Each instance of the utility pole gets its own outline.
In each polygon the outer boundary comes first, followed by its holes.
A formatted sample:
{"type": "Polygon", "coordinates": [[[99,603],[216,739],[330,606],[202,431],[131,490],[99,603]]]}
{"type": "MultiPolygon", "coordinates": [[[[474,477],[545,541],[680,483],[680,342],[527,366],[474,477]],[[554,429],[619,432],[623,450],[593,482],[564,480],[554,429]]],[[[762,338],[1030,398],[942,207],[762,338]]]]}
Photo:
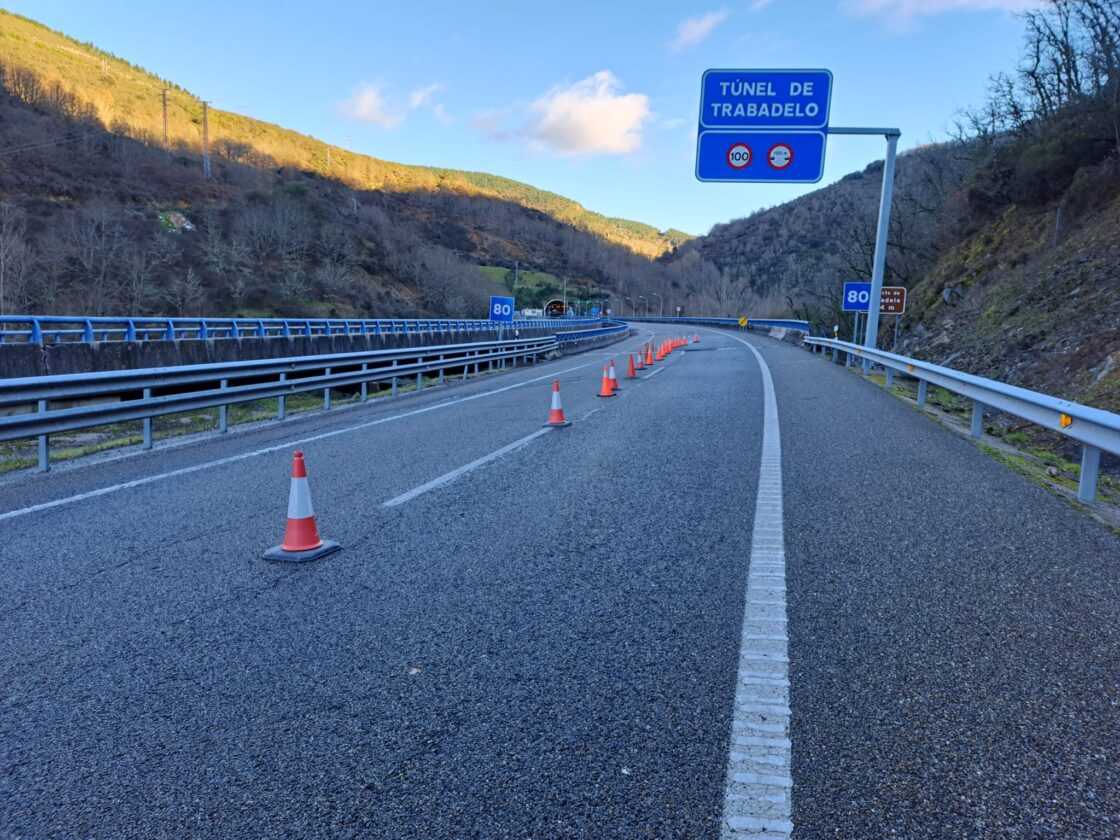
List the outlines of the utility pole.
{"type": "Polygon", "coordinates": [[[204,176],[208,181],[211,177],[211,164],[209,148],[208,129],[208,102],[202,101],[203,127],[203,172],[204,176]]]}
{"type": "Polygon", "coordinates": [[[515,261],[515,275],[513,287],[513,291],[515,295],[519,282],[519,261],[515,261]]]}
{"type": "Polygon", "coordinates": [[[170,158],[169,138],[168,133],[168,96],[169,90],[163,87],[161,96],[162,102],[163,139],[163,146],[166,153],[170,158]]]}

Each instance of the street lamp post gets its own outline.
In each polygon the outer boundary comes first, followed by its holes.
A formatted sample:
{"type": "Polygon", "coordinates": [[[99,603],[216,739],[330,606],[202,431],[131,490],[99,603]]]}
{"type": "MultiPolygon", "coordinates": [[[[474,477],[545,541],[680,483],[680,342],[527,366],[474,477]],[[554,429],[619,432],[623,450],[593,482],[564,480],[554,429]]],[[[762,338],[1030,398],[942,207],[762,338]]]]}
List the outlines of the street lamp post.
{"type": "MultiPolygon", "coordinates": [[[[624,301],[628,301],[632,308],[632,315],[636,315],[636,308],[633,299],[627,296],[628,297],[624,297],[624,301]]],[[[623,314],[624,316],[624,311],[623,314]]]]}
{"type": "Polygon", "coordinates": [[[651,295],[658,298],[660,302],[659,318],[664,318],[664,300],[660,294],[650,292],[651,295]]]}
{"type": "Polygon", "coordinates": [[[642,295],[639,295],[637,299],[645,301],[645,317],[648,317],[649,299],[642,295]]]}

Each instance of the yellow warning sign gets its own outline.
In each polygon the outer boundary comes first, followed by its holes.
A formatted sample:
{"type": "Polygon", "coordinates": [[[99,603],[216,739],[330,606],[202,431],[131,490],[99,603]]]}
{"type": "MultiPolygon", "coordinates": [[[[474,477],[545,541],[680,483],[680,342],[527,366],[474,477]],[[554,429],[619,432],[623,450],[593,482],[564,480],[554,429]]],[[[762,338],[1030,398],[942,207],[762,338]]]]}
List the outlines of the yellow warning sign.
{"type": "Polygon", "coordinates": [[[742,327],[746,327],[748,324],[748,319],[745,317],[740,317],[739,320],[739,326],[742,327]]]}

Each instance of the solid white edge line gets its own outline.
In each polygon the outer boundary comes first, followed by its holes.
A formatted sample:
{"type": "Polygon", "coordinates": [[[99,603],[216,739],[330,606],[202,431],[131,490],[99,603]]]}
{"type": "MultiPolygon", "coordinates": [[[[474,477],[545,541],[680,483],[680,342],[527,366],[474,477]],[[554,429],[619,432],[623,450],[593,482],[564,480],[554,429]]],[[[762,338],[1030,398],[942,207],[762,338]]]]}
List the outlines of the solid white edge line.
{"type": "Polygon", "coordinates": [[[734,712],[721,826],[721,840],[737,840],[762,836],[787,839],[792,833],[792,791],[789,689],[788,636],[786,632],[785,564],[780,433],[776,398],[770,370],[758,350],[745,340],[731,335],[752,351],[759,365],[764,389],[764,423],[751,552],[740,645],[734,712]]]}
{"type": "Polygon", "coordinates": [[[393,498],[383,502],[382,507],[395,507],[411,500],[433,489],[451,482],[477,468],[526,445],[536,438],[553,431],[553,427],[546,427],[498,449],[471,462],[455,469],[393,498]]]}
{"type": "Polygon", "coordinates": [[[430,412],[495,395],[599,364],[612,353],[583,364],[567,368],[500,388],[438,403],[410,411],[322,433],[288,441],[249,452],[223,458],[77,494],[11,511],[0,513],[0,521],[11,519],[30,514],[197,472],[215,467],[222,466],[313,442],[359,431],[383,424],[430,412]]]}

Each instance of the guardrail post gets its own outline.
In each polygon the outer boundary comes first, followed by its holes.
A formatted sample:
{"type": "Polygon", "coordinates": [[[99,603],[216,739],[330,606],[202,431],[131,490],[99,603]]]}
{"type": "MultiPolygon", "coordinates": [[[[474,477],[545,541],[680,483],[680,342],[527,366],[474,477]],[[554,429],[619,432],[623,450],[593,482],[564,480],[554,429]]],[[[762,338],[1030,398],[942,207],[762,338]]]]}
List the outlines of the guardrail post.
{"type": "Polygon", "coordinates": [[[440,366],[439,371],[439,377],[438,382],[441,386],[445,384],[445,373],[443,365],[444,355],[441,354],[439,357],[440,366]]]}
{"type": "MultiPolygon", "coordinates": [[[[360,402],[366,402],[368,398],[368,382],[362,381],[360,388],[360,402]]],[[[361,369],[363,372],[368,370],[368,363],[363,363],[361,369]]],[[[364,331],[364,322],[363,324],[363,333],[364,331]]]]}
{"type": "MultiPolygon", "coordinates": [[[[397,396],[398,392],[398,379],[395,375],[391,380],[391,396],[397,396]]],[[[392,365],[393,368],[397,367],[398,363],[396,359],[394,359],[392,365]]]]}
{"type": "MultiPolygon", "coordinates": [[[[283,394],[278,397],[278,404],[277,419],[284,420],[286,416],[286,398],[283,394]]],[[[279,381],[284,383],[287,379],[287,376],[285,372],[281,372],[279,376],[279,381]]]]}
{"type": "Polygon", "coordinates": [[[418,370],[416,376],[416,388],[417,392],[421,391],[423,386],[422,382],[423,372],[422,370],[418,370]]]}
{"type": "Polygon", "coordinates": [[[166,323],[165,339],[168,340],[173,341],[177,340],[176,330],[173,320],[168,319],[166,323]]]}
{"type": "MultiPolygon", "coordinates": [[[[226,433],[228,430],[228,405],[224,404],[219,407],[219,433],[226,433]]],[[[224,390],[228,388],[228,379],[222,379],[220,382],[220,388],[224,390]]]]}
{"type": "Polygon", "coordinates": [[[39,321],[36,319],[31,319],[30,326],[29,343],[36,344],[43,344],[43,337],[41,327],[39,321]]]}
{"type": "Polygon", "coordinates": [[[894,380],[894,372],[893,368],[887,367],[885,369],[885,381],[887,389],[893,388],[894,380]]]}
{"type": "Polygon", "coordinates": [[[94,342],[94,336],[92,322],[88,319],[84,322],[83,331],[83,342],[91,344],[94,342]]]}
{"type": "MultiPolygon", "coordinates": [[[[153,421],[151,415],[142,419],[143,437],[142,449],[151,450],[153,446],[153,421]]],[[[143,388],[143,398],[145,402],[149,402],[152,398],[152,388],[143,388]]]]}
{"type": "MultiPolygon", "coordinates": [[[[49,436],[45,434],[38,436],[38,463],[36,472],[41,473],[46,473],[49,469],[49,436]]],[[[45,414],[48,409],[48,400],[39,400],[37,407],[39,414],[45,414]]]]}
{"type": "Polygon", "coordinates": [[[978,401],[973,400],[973,405],[971,425],[971,436],[977,439],[981,438],[983,433],[983,415],[985,406],[978,401]]]}
{"type": "Polygon", "coordinates": [[[1086,503],[1095,503],[1096,497],[1101,450],[1097,447],[1084,443],[1078,493],[1079,500],[1086,503]]]}
{"type": "Polygon", "coordinates": [[[921,378],[918,385],[917,402],[918,407],[925,408],[926,404],[928,387],[928,382],[921,378]]]}
{"type": "Polygon", "coordinates": [[[464,362],[462,379],[465,381],[468,379],[470,364],[469,366],[469,361],[470,353],[468,352],[467,356],[464,357],[464,362]]]}
{"type": "MultiPolygon", "coordinates": [[[[330,388],[329,385],[323,389],[323,410],[329,410],[331,406],[331,401],[330,388]]],[[[331,368],[327,367],[325,370],[325,376],[331,376],[331,368]]]]}

